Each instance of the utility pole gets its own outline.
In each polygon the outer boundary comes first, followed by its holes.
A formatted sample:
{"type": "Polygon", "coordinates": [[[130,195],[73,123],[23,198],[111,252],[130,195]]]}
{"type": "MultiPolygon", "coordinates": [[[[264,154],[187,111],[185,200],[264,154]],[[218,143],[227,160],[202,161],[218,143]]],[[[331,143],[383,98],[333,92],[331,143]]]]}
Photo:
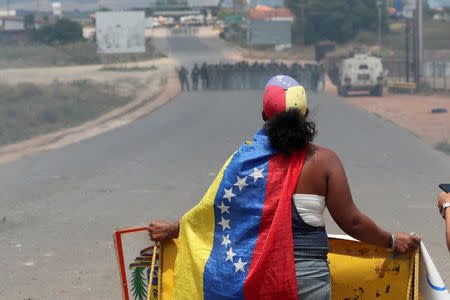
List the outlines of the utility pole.
{"type": "Polygon", "coordinates": [[[422,24],[422,0],[415,0],[416,8],[414,12],[414,80],[416,84],[420,83],[422,73],[423,53],[422,55],[423,49],[422,24]]]}
{"type": "Polygon", "coordinates": [[[305,6],[305,0],[302,0],[301,5],[300,3],[301,13],[301,23],[302,21],[301,30],[301,46],[304,47],[305,45],[304,32],[305,34],[305,16],[304,12],[305,6]]]}
{"type": "Polygon", "coordinates": [[[417,79],[416,83],[419,83],[422,76],[423,68],[423,13],[423,0],[416,0],[416,35],[416,53],[417,57],[416,62],[417,64],[416,69],[417,75],[417,79]]]}
{"type": "Polygon", "coordinates": [[[414,17],[412,21],[413,25],[413,67],[414,81],[417,85],[419,81],[418,79],[419,77],[418,62],[418,53],[417,49],[418,44],[417,31],[417,8],[414,12],[414,17]]]}
{"type": "Polygon", "coordinates": [[[405,29],[405,68],[406,82],[409,82],[409,44],[410,26],[410,21],[409,19],[405,19],[406,24],[405,29]]]}
{"type": "Polygon", "coordinates": [[[378,9],[378,43],[380,55],[381,55],[382,51],[382,4],[383,4],[381,0],[377,0],[376,4],[378,9]]]}
{"type": "Polygon", "coordinates": [[[37,10],[37,15],[36,20],[40,20],[40,1],[38,0],[36,0],[37,10]]]}

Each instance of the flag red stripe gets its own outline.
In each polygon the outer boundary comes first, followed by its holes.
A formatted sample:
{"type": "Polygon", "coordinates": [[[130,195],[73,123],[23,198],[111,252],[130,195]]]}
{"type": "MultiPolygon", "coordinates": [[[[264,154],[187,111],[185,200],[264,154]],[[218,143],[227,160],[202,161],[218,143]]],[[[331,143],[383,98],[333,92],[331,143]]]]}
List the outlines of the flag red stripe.
{"type": "Polygon", "coordinates": [[[290,158],[282,153],[270,157],[264,206],[261,219],[260,232],[256,243],[247,277],[244,284],[244,296],[246,300],[261,299],[288,299],[297,300],[297,285],[296,281],[292,231],[292,197],[295,190],[307,151],[307,146],[302,152],[297,151],[290,158]]]}

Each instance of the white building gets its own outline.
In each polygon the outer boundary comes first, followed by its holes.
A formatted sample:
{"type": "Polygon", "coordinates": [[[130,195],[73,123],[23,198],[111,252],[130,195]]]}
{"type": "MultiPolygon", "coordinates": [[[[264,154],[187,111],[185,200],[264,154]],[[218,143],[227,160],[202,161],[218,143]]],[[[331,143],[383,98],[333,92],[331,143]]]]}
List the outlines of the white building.
{"type": "MultiPolygon", "coordinates": [[[[0,17],[0,30],[7,31],[12,31],[25,30],[24,25],[24,19],[19,17],[0,17]]],[[[46,24],[50,24],[53,22],[42,20],[36,20],[34,21],[35,25],[36,30],[37,29],[46,24]]]]}

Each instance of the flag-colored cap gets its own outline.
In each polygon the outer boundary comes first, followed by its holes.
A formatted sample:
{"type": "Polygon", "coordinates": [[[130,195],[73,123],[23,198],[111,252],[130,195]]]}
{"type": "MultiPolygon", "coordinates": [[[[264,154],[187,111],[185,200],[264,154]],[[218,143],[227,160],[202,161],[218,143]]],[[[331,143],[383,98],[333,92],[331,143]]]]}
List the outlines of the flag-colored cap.
{"type": "Polygon", "coordinates": [[[291,108],[298,108],[304,117],[307,109],[307,100],[305,90],[296,80],[289,76],[285,75],[278,75],[271,78],[268,82],[265,89],[263,100],[263,110],[266,116],[270,119],[276,113],[289,110],[291,108]]]}

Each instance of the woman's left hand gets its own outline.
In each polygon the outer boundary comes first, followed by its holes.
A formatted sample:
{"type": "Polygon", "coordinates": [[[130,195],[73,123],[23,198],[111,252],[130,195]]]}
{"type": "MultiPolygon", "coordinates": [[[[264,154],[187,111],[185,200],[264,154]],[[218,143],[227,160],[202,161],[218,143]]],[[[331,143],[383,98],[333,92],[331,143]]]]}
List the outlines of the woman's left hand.
{"type": "Polygon", "coordinates": [[[420,243],[421,239],[421,238],[415,235],[411,235],[403,232],[397,232],[395,233],[397,241],[396,248],[394,251],[397,252],[401,254],[406,253],[418,247],[420,243]]]}

